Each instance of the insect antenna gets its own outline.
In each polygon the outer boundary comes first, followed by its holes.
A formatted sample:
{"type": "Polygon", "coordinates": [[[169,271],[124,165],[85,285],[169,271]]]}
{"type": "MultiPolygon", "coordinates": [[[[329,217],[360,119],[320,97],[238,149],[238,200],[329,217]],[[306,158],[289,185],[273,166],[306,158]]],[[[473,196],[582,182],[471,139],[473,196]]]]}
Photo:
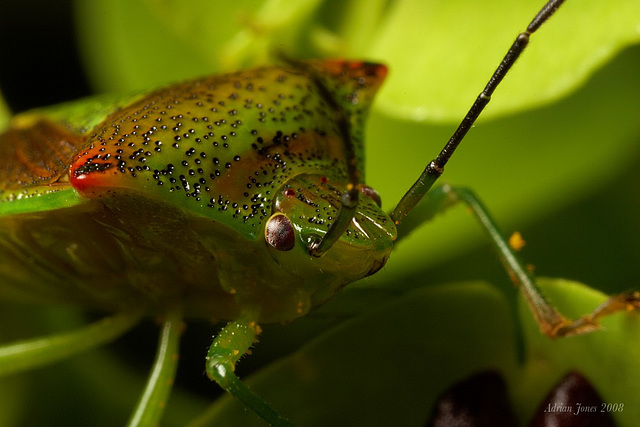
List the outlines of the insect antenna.
{"type": "Polygon", "coordinates": [[[346,230],[351,222],[357,209],[359,193],[358,185],[361,181],[361,173],[358,169],[356,151],[351,135],[351,124],[348,112],[340,104],[330,89],[326,86],[317,72],[304,64],[280,55],[281,59],[298,68],[305,68],[322,98],[336,115],[335,120],[347,164],[347,188],[341,197],[341,206],[337,215],[324,236],[319,236],[309,243],[309,254],[315,257],[320,257],[330,249],[339,239],[346,230]]]}
{"type": "Polygon", "coordinates": [[[341,197],[341,206],[337,215],[324,236],[312,242],[309,247],[309,253],[315,257],[319,257],[332,247],[335,243],[346,230],[353,218],[358,204],[359,191],[357,186],[361,180],[361,174],[357,166],[357,160],[354,143],[351,138],[351,124],[346,111],[339,104],[325,85],[314,75],[313,78],[322,96],[329,105],[338,115],[336,123],[339,131],[345,153],[345,157],[347,161],[347,173],[348,181],[346,190],[341,197]]]}
{"type": "Polygon", "coordinates": [[[415,206],[427,193],[444,171],[444,167],[475,122],[485,107],[489,102],[494,91],[509,71],[525,49],[529,42],[531,35],[545,22],[552,16],[565,0],[550,0],[542,8],[523,32],[518,35],[501,62],[492,75],[484,89],[478,96],[460,124],[438,156],[430,162],[417,180],[399,202],[391,214],[392,220],[398,225],[415,206]]]}

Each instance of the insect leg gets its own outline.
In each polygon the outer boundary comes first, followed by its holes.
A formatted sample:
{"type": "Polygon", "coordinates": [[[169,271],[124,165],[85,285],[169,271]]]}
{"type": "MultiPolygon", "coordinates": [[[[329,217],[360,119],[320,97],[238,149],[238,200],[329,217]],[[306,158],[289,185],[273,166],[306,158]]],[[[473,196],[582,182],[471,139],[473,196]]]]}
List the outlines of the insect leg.
{"type": "MultiPolygon", "coordinates": [[[[445,185],[434,189],[428,194],[423,206],[418,210],[425,212],[427,219],[458,202],[464,203],[472,212],[498,252],[502,262],[511,279],[523,294],[542,332],[552,338],[582,334],[590,332],[599,328],[598,319],[618,311],[629,310],[640,310],[640,292],[633,291],[620,294],[611,297],[592,312],[575,320],[570,320],[561,315],[547,300],[542,294],[534,279],[501,232],[486,208],[472,191],[466,188],[445,185]]],[[[401,236],[406,235],[415,225],[414,221],[406,224],[401,223],[398,230],[401,236]]]]}
{"type": "Polygon", "coordinates": [[[182,309],[179,305],[168,310],[163,321],[155,360],[145,388],[127,425],[132,426],[148,426],[159,425],[167,401],[173,384],[178,362],[179,341],[182,330],[182,309]]]}
{"type": "Polygon", "coordinates": [[[16,373],[53,363],[84,351],[109,343],[123,334],[138,323],[142,313],[136,311],[127,311],[101,320],[73,331],[19,342],[7,345],[0,346],[0,376],[16,373]]]}
{"type": "Polygon", "coordinates": [[[263,400],[249,389],[238,377],[234,372],[236,362],[249,350],[257,336],[260,327],[253,321],[240,320],[231,322],[220,331],[210,346],[206,360],[206,372],[210,379],[214,380],[225,390],[241,401],[272,426],[291,426],[290,422],[283,418],[263,400]]]}

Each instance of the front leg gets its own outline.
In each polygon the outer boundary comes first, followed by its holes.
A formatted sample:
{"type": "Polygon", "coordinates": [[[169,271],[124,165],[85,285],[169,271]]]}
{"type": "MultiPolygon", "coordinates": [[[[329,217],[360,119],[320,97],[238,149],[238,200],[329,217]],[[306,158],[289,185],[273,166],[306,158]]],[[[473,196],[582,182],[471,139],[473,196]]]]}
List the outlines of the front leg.
{"type": "Polygon", "coordinates": [[[241,401],[272,426],[291,426],[290,422],[283,418],[260,397],[250,390],[239,378],[234,372],[236,364],[241,357],[249,351],[259,332],[259,327],[256,322],[246,319],[239,319],[226,325],[215,338],[209,349],[206,361],[206,371],[209,378],[215,381],[225,390],[241,401]]]}

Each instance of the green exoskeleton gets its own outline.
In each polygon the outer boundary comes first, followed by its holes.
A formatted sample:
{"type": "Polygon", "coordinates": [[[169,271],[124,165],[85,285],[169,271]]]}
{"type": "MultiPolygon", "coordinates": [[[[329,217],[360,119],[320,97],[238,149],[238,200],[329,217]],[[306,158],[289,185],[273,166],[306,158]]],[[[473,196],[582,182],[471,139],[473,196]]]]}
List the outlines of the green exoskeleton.
{"type": "Polygon", "coordinates": [[[0,139],[0,275],[2,299],[70,303],[119,314],[74,332],[0,347],[0,373],[11,373],[46,364],[110,340],[127,330],[146,314],[163,318],[161,342],[151,378],[130,420],[130,425],[151,425],[159,422],[175,371],[178,341],[183,316],[229,322],[213,341],[206,358],[206,374],[270,424],[287,425],[289,421],[248,388],[234,373],[236,362],[252,348],[262,324],[295,320],[322,304],[348,284],[379,271],[385,265],[395,244],[417,224],[462,201],[474,214],[494,245],[512,281],[521,291],[543,333],[553,338],[586,333],[597,329],[599,318],[617,311],[639,309],[640,295],[634,291],[615,296],[575,322],[564,317],[548,302],[483,205],[470,190],[446,185],[434,187],[446,164],[534,33],[564,1],[550,0],[516,41],[447,144],[390,213],[383,211],[378,193],[364,182],[364,124],[374,96],[388,72],[384,65],[359,61],[333,60],[294,61],[184,82],[131,97],[85,102],[18,115],[0,139]],[[423,216],[404,222],[418,212],[423,216]]]}

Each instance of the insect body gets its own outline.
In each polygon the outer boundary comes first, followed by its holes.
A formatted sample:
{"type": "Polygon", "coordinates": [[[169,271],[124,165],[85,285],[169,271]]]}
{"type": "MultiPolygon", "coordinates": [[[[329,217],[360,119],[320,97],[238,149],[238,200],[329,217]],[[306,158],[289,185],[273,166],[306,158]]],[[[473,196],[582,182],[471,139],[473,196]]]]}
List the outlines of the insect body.
{"type": "MultiPolygon", "coordinates": [[[[290,321],[305,314],[347,284],[379,270],[387,260],[405,216],[416,206],[427,205],[425,220],[458,201],[468,205],[491,238],[516,285],[520,286],[543,332],[553,337],[585,333],[597,328],[599,318],[616,310],[638,308],[638,294],[628,293],[612,298],[591,314],[573,322],[564,318],[542,297],[528,271],[516,258],[483,206],[469,190],[447,186],[431,189],[446,163],[534,32],[562,2],[552,0],[518,39],[452,139],[389,216],[382,210],[376,192],[363,184],[363,124],[374,93],[384,78],[385,66],[360,62],[312,61],[258,69],[183,83],[93,108],[101,113],[78,119],[73,109],[44,111],[17,117],[12,127],[2,136],[2,202],[0,206],[0,245],[3,298],[69,302],[121,313],[109,324],[96,324],[95,336],[104,341],[136,321],[143,311],[165,318],[155,374],[131,419],[131,424],[155,424],[161,413],[175,367],[174,355],[181,315],[231,321],[214,340],[207,357],[207,374],[271,424],[288,423],[233,375],[234,364],[249,350],[259,332],[258,323],[290,321]]],[[[16,354],[34,366],[42,363],[39,355],[16,346],[0,349],[0,371],[9,372],[20,369],[16,354]]],[[[86,333],[70,335],[66,348],[73,352],[86,345],[86,333]]],[[[65,354],[53,352],[52,361],[65,354]]]]}
{"type": "Polygon", "coordinates": [[[382,66],[341,62],[313,62],[305,69],[272,67],[190,82],[157,91],[113,112],[87,136],[70,133],[64,122],[54,125],[43,119],[24,127],[17,126],[2,136],[9,168],[5,169],[3,203],[14,215],[3,217],[3,261],[7,263],[5,280],[17,294],[42,295],[53,299],[58,292],[78,302],[112,310],[147,300],[162,307],[167,299],[192,300],[191,315],[232,319],[248,306],[255,306],[257,321],[282,321],[297,318],[335,293],[340,287],[382,267],[395,237],[395,226],[369,197],[364,197],[353,222],[338,245],[345,249],[317,260],[307,255],[295,261],[290,249],[306,246],[306,239],[323,234],[339,210],[339,197],[345,187],[346,175],[342,136],[335,130],[335,112],[328,108],[309,75],[336,76],[332,90],[358,94],[358,102],[346,106],[354,109],[354,140],[361,141],[361,128],[371,96],[385,74],[382,66]],[[39,167],[21,154],[38,142],[36,134],[44,127],[53,141],[41,155],[39,167]],[[43,212],[16,213],[33,200],[38,198],[43,212]],[[288,243],[277,240],[282,227],[296,228],[288,243]],[[62,196],[73,202],[63,210],[51,210],[62,196]],[[13,271],[31,271],[27,278],[10,277],[13,271]],[[271,245],[264,246],[265,229],[274,236],[271,245]],[[286,224],[276,225],[278,217],[289,218],[286,224]],[[44,254],[35,261],[32,254],[44,254]],[[322,269],[311,266],[323,262],[322,269]],[[234,259],[248,260],[240,265],[234,259]],[[285,252],[281,245],[290,244],[285,252]],[[48,214],[51,222],[42,220],[48,214]]]}

